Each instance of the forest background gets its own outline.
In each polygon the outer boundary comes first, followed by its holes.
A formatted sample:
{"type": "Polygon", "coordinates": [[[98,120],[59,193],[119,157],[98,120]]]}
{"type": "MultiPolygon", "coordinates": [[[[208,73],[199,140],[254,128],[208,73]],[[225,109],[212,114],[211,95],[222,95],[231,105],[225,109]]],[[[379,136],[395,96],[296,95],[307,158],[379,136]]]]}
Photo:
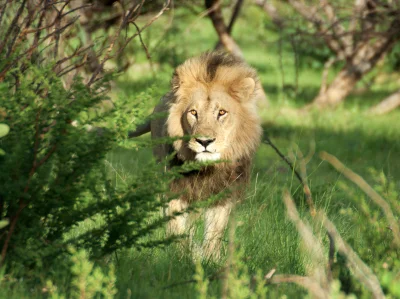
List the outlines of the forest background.
{"type": "MultiPolygon", "coordinates": [[[[400,298],[400,197],[400,124],[400,2],[396,0],[282,0],[129,1],[95,0],[1,0],[0,7],[0,244],[1,251],[0,298],[272,298],[286,296],[290,298],[400,298]],[[128,138],[130,132],[142,124],[163,95],[170,90],[170,81],[174,68],[188,58],[215,49],[240,56],[258,72],[264,95],[259,104],[264,134],[252,168],[252,178],[244,200],[237,205],[224,241],[224,254],[220,262],[195,261],[179,248],[179,238],[166,237],[164,227],[169,218],[159,212],[174,195],[168,193],[168,182],[180,175],[180,168],[164,172],[151,155],[152,142],[148,136],[128,138]]],[[[201,239],[202,226],[199,222],[196,238],[201,239]]]]}

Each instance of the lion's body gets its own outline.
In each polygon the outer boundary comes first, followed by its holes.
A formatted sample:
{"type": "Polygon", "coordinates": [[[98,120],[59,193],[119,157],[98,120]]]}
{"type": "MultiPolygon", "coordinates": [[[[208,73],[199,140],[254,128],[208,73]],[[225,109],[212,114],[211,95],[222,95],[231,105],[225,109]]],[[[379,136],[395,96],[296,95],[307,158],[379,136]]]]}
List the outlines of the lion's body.
{"type": "MultiPolygon", "coordinates": [[[[167,117],[154,119],[151,123],[151,130],[152,138],[194,136],[189,140],[179,139],[172,144],[164,144],[155,147],[154,153],[159,160],[176,151],[176,156],[171,163],[180,165],[187,161],[205,161],[224,160],[214,165],[205,167],[201,170],[184,174],[182,178],[175,180],[171,185],[172,191],[183,194],[180,198],[171,202],[169,212],[180,211],[193,201],[206,199],[228,188],[231,189],[230,198],[221,201],[206,213],[206,226],[205,239],[207,256],[219,256],[220,245],[217,239],[221,237],[227,222],[231,206],[234,199],[241,196],[244,184],[248,181],[249,177],[252,158],[258,146],[261,133],[261,127],[256,111],[256,89],[257,79],[255,71],[239,59],[226,54],[216,53],[206,53],[199,57],[190,59],[176,69],[172,82],[172,90],[164,96],[159,105],[154,109],[154,113],[165,112],[167,117]]],[[[171,221],[168,229],[173,233],[183,233],[188,215],[182,215],[171,221]]]]}

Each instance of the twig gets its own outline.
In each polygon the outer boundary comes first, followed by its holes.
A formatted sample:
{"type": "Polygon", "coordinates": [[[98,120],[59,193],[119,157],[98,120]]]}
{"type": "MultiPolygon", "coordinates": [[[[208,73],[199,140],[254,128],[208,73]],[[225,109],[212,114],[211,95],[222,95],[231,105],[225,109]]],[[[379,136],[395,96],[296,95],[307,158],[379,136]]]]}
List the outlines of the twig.
{"type": "Polygon", "coordinates": [[[269,15],[272,20],[272,21],[278,28],[282,28],[284,25],[284,19],[279,15],[278,11],[274,5],[272,4],[270,0],[254,0],[255,4],[260,7],[269,15]]]}
{"type": "Polygon", "coordinates": [[[228,31],[228,29],[224,21],[221,9],[221,0],[205,0],[205,5],[207,9],[213,9],[208,15],[212,22],[214,28],[219,37],[219,41],[227,51],[231,53],[236,56],[243,58],[243,54],[240,48],[235,41],[231,36],[228,31]]]}
{"type": "Polygon", "coordinates": [[[6,10],[6,9],[8,2],[9,1],[5,1],[5,2],[1,9],[0,14],[0,25],[1,27],[2,19],[3,17],[6,10]]]}
{"type": "MultiPolygon", "coordinates": [[[[6,74],[13,66],[16,63],[23,57],[26,55],[31,55],[31,54],[39,45],[49,38],[56,34],[58,31],[53,31],[44,37],[36,44],[34,44],[23,53],[19,55],[11,62],[5,65],[3,69],[0,73],[0,82],[2,82],[3,81],[6,74]]],[[[72,25],[79,17],[77,16],[71,21],[65,25],[59,28],[59,31],[62,31],[66,28],[72,25]]],[[[35,32],[37,31],[33,31],[31,32],[35,32]]]]}
{"type": "Polygon", "coordinates": [[[378,279],[372,271],[358,256],[353,250],[341,237],[333,223],[328,219],[324,213],[320,211],[318,214],[318,218],[320,219],[327,230],[336,243],[339,251],[347,258],[347,265],[352,272],[357,278],[367,288],[372,292],[374,298],[382,299],[386,297],[385,296],[381,288],[380,283],[378,279]]]}
{"type": "Polygon", "coordinates": [[[230,35],[232,32],[232,30],[234,25],[236,21],[238,16],[239,16],[240,11],[243,4],[243,0],[237,0],[234,8],[233,11],[229,24],[227,28],[227,31],[230,35]]]}
{"type": "Polygon", "coordinates": [[[87,84],[90,87],[94,82],[99,73],[102,71],[105,63],[108,60],[112,50],[113,49],[118,37],[119,37],[122,29],[124,28],[128,21],[131,11],[127,10],[129,11],[127,12],[122,20],[120,25],[113,37],[111,42],[110,43],[105,55],[103,59],[99,64],[96,69],[93,73],[87,84]]]}
{"type": "Polygon", "coordinates": [[[326,288],[325,293],[328,294],[329,292],[326,269],[322,265],[326,265],[326,260],[323,251],[322,245],[320,241],[316,238],[312,231],[311,227],[302,220],[299,215],[295,205],[289,193],[286,189],[283,194],[283,198],[287,211],[288,216],[295,225],[300,235],[304,245],[312,257],[312,259],[315,271],[314,270],[313,277],[318,281],[321,288],[326,288]]]}
{"type": "Polygon", "coordinates": [[[295,175],[301,184],[304,185],[303,182],[302,178],[293,165],[286,157],[286,156],[282,154],[280,150],[278,149],[270,139],[268,136],[264,136],[265,141],[263,142],[266,144],[270,145],[275,151],[282,160],[289,166],[291,170],[295,175]]]}
{"type": "Polygon", "coordinates": [[[105,56],[102,61],[94,72],[87,84],[87,86],[91,86],[92,84],[96,82],[96,78],[103,68],[106,61],[119,53],[123,51],[123,50],[131,40],[140,34],[144,30],[148,27],[164,13],[168,8],[170,4],[171,0],[166,0],[162,9],[148,22],[136,33],[130,37],[126,39],[122,46],[118,49],[114,55],[111,55],[111,52],[114,47],[115,43],[117,39],[120,35],[122,30],[128,23],[132,23],[139,14],[138,12],[133,18],[132,14],[137,10],[138,6],[127,12],[121,22],[121,24],[115,34],[108,48],[105,56]]]}
{"type": "MultiPolygon", "coordinates": [[[[0,53],[1,53],[8,40],[8,39],[11,35],[12,30],[14,30],[21,15],[23,10],[24,10],[26,2],[26,0],[23,0],[16,14],[6,33],[4,36],[4,40],[0,44],[0,53]]],[[[5,7],[4,8],[5,10],[5,7]]]]}
{"type": "Polygon", "coordinates": [[[218,9],[218,4],[217,2],[212,6],[213,7],[207,8],[199,14],[195,20],[192,23],[188,25],[185,31],[185,34],[188,34],[197,22],[201,19],[207,16],[211,13],[217,9],[218,9]]]}
{"type": "Polygon", "coordinates": [[[320,2],[329,22],[333,25],[331,26],[332,30],[332,34],[340,46],[341,49],[343,53],[351,55],[352,41],[352,37],[345,34],[346,31],[342,24],[342,23],[337,16],[335,12],[335,10],[330,3],[326,0],[320,0],[320,2]]]}
{"type": "MultiPolygon", "coordinates": [[[[29,171],[28,178],[27,182],[22,193],[26,194],[29,190],[32,177],[36,173],[37,169],[41,166],[50,158],[57,148],[57,144],[53,145],[46,155],[37,163],[37,158],[39,146],[39,134],[40,130],[39,129],[40,121],[41,109],[39,109],[36,115],[35,122],[35,137],[33,159],[31,170],[29,171]]],[[[8,250],[9,242],[14,231],[20,215],[22,211],[29,203],[24,202],[22,196],[19,200],[19,206],[17,211],[11,219],[9,229],[7,233],[7,236],[2,248],[1,255],[0,268],[3,264],[8,250]]]]}
{"type": "Polygon", "coordinates": [[[226,265],[223,277],[222,285],[221,298],[223,299],[230,298],[229,289],[229,275],[232,270],[234,266],[235,242],[234,237],[235,239],[235,230],[236,222],[233,213],[235,212],[233,211],[232,211],[229,223],[228,232],[229,239],[228,246],[228,255],[226,263],[226,265]]]}
{"type": "Polygon", "coordinates": [[[19,207],[16,213],[12,218],[10,222],[9,230],[8,230],[6,238],[2,248],[1,255],[0,267],[2,267],[4,263],[6,256],[10,240],[13,233],[15,229],[16,225],[17,222],[22,211],[26,206],[26,204],[24,204],[21,198],[19,202],[19,207]]]}
{"type": "Polygon", "coordinates": [[[133,24],[137,31],[137,33],[139,37],[140,42],[146,54],[146,58],[148,59],[153,76],[155,76],[155,73],[151,56],[146,45],[145,44],[142,38],[141,32],[139,28],[135,22],[130,22],[133,24]]]}
{"type": "MultiPolygon", "coordinates": [[[[312,6],[310,7],[306,5],[302,2],[294,0],[288,0],[289,4],[301,15],[307,20],[313,24],[320,33],[325,31],[323,24],[325,24],[324,19],[317,13],[317,8],[312,6]]],[[[332,35],[328,35],[324,34],[324,38],[331,50],[338,54],[338,55],[342,53],[342,49],[338,41],[332,35]]]]}
{"type": "MultiPolygon", "coordinates": [[[[171,2],[171,0],[166,0],[162,9],[147,23],[141,28],[140,32],[144,31],[147,27],[148,27],[162,15],[165,11],[169,9],[169,6],[171,2]]],[[[137,36],[136,34],[135,36],[137,36]]]]}
{"type": "Polygon", "coordinates": [[[300,170],[302,178],[303,190],[306,197],[306,200],[309,207],[311,216],[314,217],[316,213],[316,211],[314,203],[312,198],[312,194],[307,182],[307,172],[306,163],[307,163],[299,147],[297,150],[298,159],[299,157],[300,170]]]}
{"type": "Polygon", "coordinates": [[[285,283],[294,283],[306,289],[311,293],[312,293],[315,298],[319,298],[321,299],[325,298],[329,298],[324,289],[315,281],[309,277],[306,277],[298,275],[274,275],[268,282],[276,284],[285,283]]]}
{"type": "Polygon", "coordinates": [[[318,92],[321,94],[325,93],[327,89],[327,82],[330,68],[331,68],[334,63],[338,61],[338,58],[336,57],[330,57],[325,63],[322,75],[320,91],[318,92]]]}
{"type": "Polygon", "coordinates": [[[332,271],[332,267],[334,263],[335,245],[334,238],[329,231],[327,233],[329,241],[329,252],[328,257],[327,274],[327,278],[329,283],[331,283],[333,280],[332,271]]]}
{"type": "Polygon", "coordinates": [[[75,57],[79,56],[85,52],[89,50],[94,46],[92,44],[86,47],[80,48],[79,48],[74,51],[74,53],[69,56],[63,58],[57,61],[54,66],[53,69],[54,70],[60,65],[69,60],[75,57]]]}
{"type": "Polygon", "coordinates": [[[67,15],[68,14],[62,15],[63,11],[67,5],[68,5],[71,0],[67,0],[64,4],[59,11],[57,10],[55,4],[54,7],[57,11],[57,16],[56,16],[54,21],[55,27],[55,29],[54,29],[56,33],[54,36],[55,41],[55,45],[53,51],[54,55],[54,59],[56,59],[58,55],[58,51],[60,40],[60,38],[62,31],[60,31],[61,21],[63,16],[67,15]]]}

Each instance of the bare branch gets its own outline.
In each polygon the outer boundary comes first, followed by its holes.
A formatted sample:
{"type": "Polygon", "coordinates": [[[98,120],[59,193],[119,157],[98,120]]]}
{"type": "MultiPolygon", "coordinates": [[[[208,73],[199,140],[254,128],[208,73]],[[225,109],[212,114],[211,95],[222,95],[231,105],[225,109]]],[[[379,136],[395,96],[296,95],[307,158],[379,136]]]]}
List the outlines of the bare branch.
{"type": "Polygon", "coordinates": [[[322,35],[329,48],[339,56],[344,56],[343,49],[340,43],[336,40],[334,36],[326,34],[328,29],[324,27],[325,21],[318,13],[318,9],[315,7],[310,7],[299,1],[295,0],[288,0],[289,4],[301,15],[307,20],[312,23],[315,27],[322,35]]]}
{"type": "Polygon", "coordinates": [[[345,53],[345,56],[348,57],[352,54],[352,39],[351,35],[347,34],[345,29],[338,18],[333,7],[331,5],[328,0],[321,0],[320,2],[327,18],[331,25],[332,30],[334,39],[338,42],[343,53],[345,53]]]}
{"type": "Polygon", "coordinates": [[[97,81],[96,79],[99,74],[103,69],[105,62],[124,50],[128,43],[142,32],[148,27],[164,13],[168,8],[170,4],[171,0],[166,0],[162,9],[152,18],[138,31],[133,35],[125,40],[122,46],[116,51],[114,55],[111,55],[111,53],[117,40],[121,33],[122,29],[130,23],[134,22],[140,12],[133,16],[134,13],[139,9],[140,9],[141,5],[136,6],[130,10],[126,11],[124,18],[123,18],[119,27],[112,39],[107,50],[105,55],[95,71],[93,73],[90,79],[86,85],[90,86],[97,81]]]}
{"type": "Polygon", "coordinates": [[[233,10],[233,12],[228,26],[227,31],[230,35],[232,32],[232,31],[235,21],[236,21],[240,11],[243,4],[243,0],[237,0],[233,10]]]}
{"type": "Polygon", "coordinates": [[[309,277],[307,277],[296,275],[276,275],[271,278],[268,282],[276,284],[285,283],[294,283],[304,288],[310,292],[313,296],[315,298],[329,298],[329,296],[323,288],[315,281],[309,277]]]}
{"type": "Polygon", "coordinates": [[[362,14],[366,7],[366,0],[354,0],[353,15],[352,13],[351,20],[349,26],[349,31],[353,32],[354,30],[355,32],[358,23],[362,16],[362,14]]]}
{"type": "Polygon", "coordinates": [[[370,113],[374,115],[382,115],[392,111],[397,108],[400,107],[400,90],[399,90],[389,96],[382,101],[378,104],[370,109],[369,112],[370,113]]]}
{"type": "MultiPolygon", "coordinates": [[[[26,4],[26,0],[23,0],[13,20],[9,26],[7,31],[4,37],[4,39],[0,44],[0,52],[2,52],[11,34],[12,30],[16,29],[17,23],[24,9],[26,4]]],[[[5,7],[4,8],[5,10],[5,7]]]]}
{"type": "Polygon", "coordinates": [[[278,11],[274,5],[268,0],[255,0],[255,4],[262,8],[270,17],[273,23],[279,28],[283,27],[284,25],[284,19],[280,16],[278,11]]]}
{"type": "Polygon", "coordinates": [[[324,69],[322,75],[321,84],[320,88],[319,93],[325,93],[327,89],[327,81],[329,73],[329,71],[333,64],[338,61],[338,58],[336,57],[331,57],[326,61],[324,65],[324,69]]]}
{"type": "Polygon", "coordinates": [[[385,296],[381,288],[380,283],[378,279],[372,271],[358,256],[353,250],[341,237],[333,223],[321,212],[319,212],[318,217],[323,223],[328,232],[334,239],[340,253],[347,257],[347,265],[352,272],[357,278],[367,288],[372,292],[374,298],[382,299],[386,297],[385,296]]]}
{"type": "Polygon", "coordinates": [[[335,241],[333,236],[328,232],[327,235],[328,235],[329,243],[328,263],[327,268],[327,278],[329,283],[333,282],[332,267],[334,263],[335,247],[335,241]]]}
{"type": "Polygon", "coordinates": [[[139,28],[135,22],[132,22],[132,23],[135,27],[137,31],[139,38],[141,44],[146,54],[146,58],[147,58],[150,64],[151,69],[154,75],[153,63],[152,62],[151,56],[146,45],[145,44],[142,38],[141,32],[139,28]]]}
{"type": "Polygon", "coordinates": [[[1,27],[2,19],[3,17],[6,10],[6,9],[8,2],[9,1],[5,1],[4,5],[1,7],[0,14],[0,25],[1,27]]]}
{"type": "Polygon", "coordinates": [[[386,217],[393,232],[394,242],[399,249],[400,247],[400,232],[398,223],[393,213],[389,204],[368,184],[362,177],[355,173],[350,169],[343,164],[335,157],[326,152],[321,152],[320,155],[321,159],[326,161],[330,163],[334,168],[355,184],[371,198],[375,204],[379,206],[383,211],[386,217]]]}
{"type": "Polygon", "coordinates": [[[310,7],[306,5],[302,2],[295,0],[288,0],[289,4],[299,13],[306,19],[312,23],[318,28],[320,28],[324,23],[324,22],[323,18],[319,15],[316,7],[310,7]]]}
{"type": "Polygon", "coordinates": [[[265,141],[263,142],[271,146],[278,155],[289,167],[299,181],[300,183],[304,185],[303,182],[301,175],[299,174],[293,165],[288,159],[275,145],[270,139],[268,136],[266,136],[264,137],[265,141]]]}
{"type": "Polygon", "coordinates": [[[288,216],[295,225],[300,235],[304,245],[312,258],[314,270],[313,276],[320,286],[324,289],[325,296],[324,297],[328,298],[329,290],[326,269],[325,270],[326,260],[321,243],[314,235],[310,226],[303,221],[300,217],[297,210],[295,205],[288,191],[284,190],[283,199],[286,207],[288,216]]]}
{"type": "Polygon", "coordinates": [[[239,57],[243,57],[243,54],[240,48],[229,34],[228,29],[225,24],[223,19],[220,0],[205,0],[205,4],[206,8],[210,10],[209,14],[208,14],[219,37],[219,40],[226,50],[234,55],[239,57]]]}
{"type": "Polygon", "coordinates": [[[305,195],[307,203],[310,209],[310,213],[313,218],[316,214],[316,211],[314,203],[312,197],[311,189],[309,187],[307,181],[307,169],[306,164],[307,164],[306,160],[303,155],[303,154],[300,149],[301,148],[297,148],[297,155],[299,159],[300,171],[302,177],[303,191],[305,195]]]}

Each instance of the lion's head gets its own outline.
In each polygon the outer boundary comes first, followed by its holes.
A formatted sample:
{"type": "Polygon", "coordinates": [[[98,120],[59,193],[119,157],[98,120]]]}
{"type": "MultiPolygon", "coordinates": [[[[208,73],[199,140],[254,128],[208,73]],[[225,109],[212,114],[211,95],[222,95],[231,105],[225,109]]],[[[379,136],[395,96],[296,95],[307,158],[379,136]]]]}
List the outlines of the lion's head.
{"type": "Polygon", "coordinates": [[[206,161],[222,159],[233,160],[244,158],[250,158],[259,143],[261,128],[256,109],[255,91],[257,79],[256,72],[240,59],[227,54],[211,52],[188,60],[176,69],[172,82],[172,92],[169,104],[169,115],[167,121],[167,132],[169,136],[174,137],[192,136],[190,140],[178,140],[174,142],[174,148],[181,160],[189,160],[206,161]]]}

